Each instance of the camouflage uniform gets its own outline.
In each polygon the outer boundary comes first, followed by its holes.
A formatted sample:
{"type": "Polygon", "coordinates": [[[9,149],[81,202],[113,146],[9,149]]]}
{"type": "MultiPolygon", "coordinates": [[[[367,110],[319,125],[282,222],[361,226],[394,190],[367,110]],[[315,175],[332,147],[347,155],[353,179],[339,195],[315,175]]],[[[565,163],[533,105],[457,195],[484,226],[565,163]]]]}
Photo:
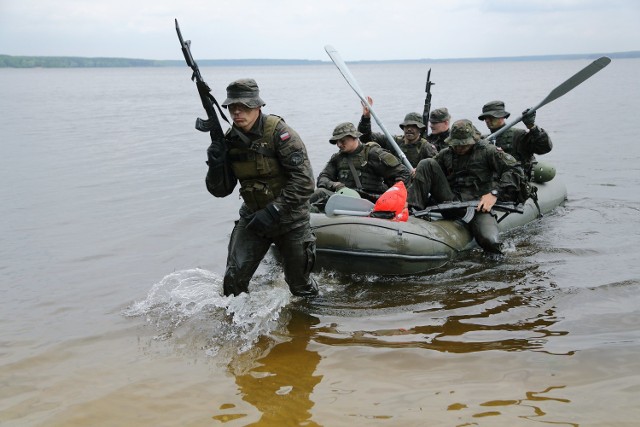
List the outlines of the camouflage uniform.
{"type": "MultiPolygon", "coordinates": [[[[239,181],[243,203],[239,212],[240,218],[236,223],[229,242],[227,263],[223,285],[225,295],[237,295],[248,290],[249,282],[273,242],[282,255],[285,279],[292,293],[299,296],[317,295],[317,285],[310,275],[315,259],[315,237],[311,231],[309,220],[310,216],[308,201],[314,189],[313,173],[304,144],[297,133],[279,117],[260,113],[254,125],[247,133],[234,125],[227,131],[223,142],[213,141],[208,151],[209,167],[206,182],[209,192],[217,197],[223,197],[231,193],[239,181]]],[[[253,79],[242,79],[231,83],[227,88],[227,98],[222,106],[240,102],[250,108],[258,108],[265,104],[260,98],[258,86],[253,79]]]]}
{"type": "MultiPolygon", "coordinates": [[[[447,147],[446,138],[448,138],[450,134],[450,129],[447,128],[445,131],[436,134],[432,133],[426,136],[427,141],[434,145],[438,151],[438,152],[442,150],[447,147]]],[[[448,109],[443,107],[444,108],[438,108],[432,111],[429,116],[429,122],[434,123],[440,123],[451,119],[448,109]]]]}
{"type": "MultiPolygon", "coordinates": [[[[498,148],[484,141],[478,142],[478,137],[470,120],[459,120],[453,124],[450,136],[447,141],[449,145],[434,158],[421,161],[417,167],[415,177],[408,191],[408,205],[423,210],[431,198],[438,202],[476,200],[493,190],[498,190],[498,199],[504,201],[515,201],[524,175],[519,163],[510,155],[498,148]],[[451,147],[459,145],[472,145],[470,151],[463,155],[457,155],[451,147]]],[[[470,224],[473,235],[480,246],[488,252],[501,253],[496,219],[491,213],[477,212],[470,224]]],[[[459,212],[453,212],[453,215],[458,216],[459,212]]]]}
{"type": "MultiPolygon", "coordinates": [[[[398,135],[393,137],[400,150],[405,154],[411,165],[415,168],[420,160],[433,157],[437,152],[436,147],[424,138],[420,138],[417,142],[410,144],[405,143],[403,136],[398,135]]],[[[361,141],[366,142],[375,142],[398,157],[396,152],[386,137],[383,133],[372,133],[371,118],[362,116],[358,126],[358,131],[362,133],[361,141]]],[[[416,125],[421,132],[425,129],[421,116],[417,113],[410,113],[405,116],[405,120],[399,125],[402,130],[407,125],[416,125]]]]}
{"type": "MultiPolygon", "coordinates": [[[[376,143],[370,142],[364,144],[359,142],[358,148],[353,153],[344,153],[340,152],[333,154],[319,176],[317,182],[318,188],[311,202],[321,204],[334,192],[345,187],[358,191],[362,196],[371,200],[375,200],[398,180],[408,184],[410,177],[410,172],[396,157],[376,143]],[[351,165],[356,172],[358,178],[354,177],[351,165]]],[[[361,135],[352,123],[342,123],[336,127],[330,142],[334,144],[338,140],[348,135],[357,138],[361,135]]]]}
{"type": "MultiPolygon", "coordinates": [[[[552,149],[552,142],[547,132],[535,124],[531,129],[527,130],[512,127],[496,137],[495,145],[513,156],[521,163],[526,175],[527,179],[531,179],[531,173],[533,166],[536,162],[535,154],[544,154],[549,153],[552,149]]],[[[491,101],[483,106],[482,113],[477,119],[484,120],[485,117],[508,118],[511,114],[506,112],[504,103],[501,101],[491,101]]],[[[493,133],[500,129],[492,129],[493,133]]]]}
{"type": "Polygon", "coordinates": [[[437,134],[431,134],[427,135],[426,140],[435,146],[438,152],[442,150],[448,146],[445,141],[450,135],[450,129],[445,131],[437,134]]]}

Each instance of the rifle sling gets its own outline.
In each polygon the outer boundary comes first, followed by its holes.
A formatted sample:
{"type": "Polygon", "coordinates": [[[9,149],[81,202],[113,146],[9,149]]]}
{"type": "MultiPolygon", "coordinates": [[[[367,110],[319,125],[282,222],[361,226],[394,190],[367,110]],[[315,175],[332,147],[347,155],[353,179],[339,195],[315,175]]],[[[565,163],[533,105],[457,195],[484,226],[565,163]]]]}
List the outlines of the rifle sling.
{"type": "Polygon", "coordinates": [[[353,176],[356,184],[356,188],[361,191],[363,188],[358,174],[351,158],[347,156],[347,159],[348,165],[353,176]]]}

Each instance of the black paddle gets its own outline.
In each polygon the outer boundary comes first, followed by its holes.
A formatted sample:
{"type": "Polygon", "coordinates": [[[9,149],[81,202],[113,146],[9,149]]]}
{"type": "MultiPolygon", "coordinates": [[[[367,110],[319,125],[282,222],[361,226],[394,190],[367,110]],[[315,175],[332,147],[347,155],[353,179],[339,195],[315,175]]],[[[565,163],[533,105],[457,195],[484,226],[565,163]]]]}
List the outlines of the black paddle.
{"type": "MultiPolygon", "coordinates": [[[[608,65],[611,61],[611,59],[603,56],[593,62],[574,75],[551,91],[540,103],[530,109],[529,112],[534,112],[538,109],[564,95],[585,81],[608,65]]],[[[485,139],[495,141],[496,137],[515,125],[522,120],[523,116],[519,114],[519,116],[495,132],[486,137],[485,139]]]]}

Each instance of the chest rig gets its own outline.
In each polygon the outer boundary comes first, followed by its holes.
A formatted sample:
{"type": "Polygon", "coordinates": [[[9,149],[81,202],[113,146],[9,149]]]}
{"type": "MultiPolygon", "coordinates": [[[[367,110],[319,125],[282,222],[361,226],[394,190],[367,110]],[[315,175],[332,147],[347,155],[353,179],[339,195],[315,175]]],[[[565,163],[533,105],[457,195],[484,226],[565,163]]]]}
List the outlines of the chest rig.
{"type": "Polygon", "coordinates": [[[467,155],[457,157],[450,147],[444,158],[445,174],[452,190],[457,193],[464,194],[483,194],[488,192],[494,188],[494,175],[493,171],[489,170],[486,165],[485,150],[482,143],[476,143],[467,155]]]}
{"type": "Polygon", "coordinates": [[[337,164],[338,180],[350,188],[355,188],[373,193],[383,193],[386,189],[382,177],[376,176],[368,165],[368,159],[370,151],[374,147],[379,147],[378,143],[372,142],[363,143],[363,149],[356,153],[343,155],[339,155],[337,164]]]}
{"type": "Polygon", "coordinates": [[[249,209],[256,211],[265,207],[279,195],[286,182],[286,176],[277,156],[274,135],[276,128],[282,119],[273,115],[266,115],[264,119],[262,136],[254,141],[245,141],[233,140],[229,147],[228,156],[232,169],[240,183],[240,194],[249,209]]]}

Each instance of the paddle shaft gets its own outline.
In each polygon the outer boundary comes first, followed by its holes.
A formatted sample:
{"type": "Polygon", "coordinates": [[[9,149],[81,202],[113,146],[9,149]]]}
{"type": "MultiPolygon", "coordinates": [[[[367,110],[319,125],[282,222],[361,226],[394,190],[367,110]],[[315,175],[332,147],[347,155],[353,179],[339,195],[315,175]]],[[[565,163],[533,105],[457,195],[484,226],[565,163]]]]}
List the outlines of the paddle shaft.
{"type": "MultiPolygon", "coordinates": [[[[533,112],[545,105],[555,100],[564,95],[585,81],[608,65],[611,61],[611,59],[603,56],[593,62],[571,77],[551,91],[540,103],[539,103],[528,111],[533,112]]],[[[495,132],[486,137],[487,140],[495,140],[498,136],[521,121],[524,116],[520,115],[519,116],[495,132]]]]}
{"type": "Polygon", "coordinates": [[[338,52],[330,45],[326,45],[325,50],[349,85],[369,110],[371,115],[376,122],[404,165],[411,171],[414,169],[406,156],[399,147],[392,136],[378,117],[373,108],[368,102],[364,93],[360,87],[357,81],[350,71],[346,64],[342,59],[338,52]]]}

